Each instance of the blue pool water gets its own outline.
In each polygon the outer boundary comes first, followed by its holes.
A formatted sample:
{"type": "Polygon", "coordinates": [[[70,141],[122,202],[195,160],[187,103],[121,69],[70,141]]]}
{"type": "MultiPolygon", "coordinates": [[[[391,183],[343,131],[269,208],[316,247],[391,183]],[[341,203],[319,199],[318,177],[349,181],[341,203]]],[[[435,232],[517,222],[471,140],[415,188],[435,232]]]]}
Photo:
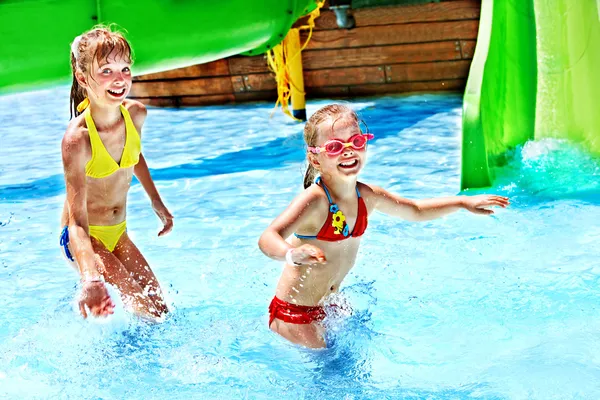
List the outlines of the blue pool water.
{"type": "MultiPolygon", "coordinates": [[[[110,319],[84,321],[76,314],[77,274],[66,265],[57,246],[60,210],[65,197],[59,144],[68,120],[68,89],[59,89],[0,97],[0,398],[131,399],[285,399],[456,399],[600,399],[600,263],[600,163],[573,144],[552,140],[530,143],[515,151],[513,162],[498,172],[497,186],[485,192],[509,195],[513,205],[489,218],[461,212],[427,223],[410,223],[375,214],[370,219],[356,267],[347,277],[338,301],[350,303],[354,314],[328,321],[334,345],[325,351],[310,351],[290,345],[267,330],[267,311],[282,265],[263,256],[256,245],[260,233],[301,189],[304,166],[302,127],[277,114],[270,120],[271,103],[178,110],[151,109],[144,131],[144,153],[163,198],[175,216],[175,229],[168,237],[156,238],[160,226],[139,183],[131,188],[127,221],[130,235],[146,255],[167,293],[173,312],[163,325],[148,325],[125,314],[120,307],[110,319]]],[[[456,194],[459,186],[461,97],[452,95],[358,99],[353,102],[377,138],[368,149],[369,163],[360,178],[413,198],[456,194]]],[[[326,101],[312,101],[307,112],[312,113],[326,101]]]]}

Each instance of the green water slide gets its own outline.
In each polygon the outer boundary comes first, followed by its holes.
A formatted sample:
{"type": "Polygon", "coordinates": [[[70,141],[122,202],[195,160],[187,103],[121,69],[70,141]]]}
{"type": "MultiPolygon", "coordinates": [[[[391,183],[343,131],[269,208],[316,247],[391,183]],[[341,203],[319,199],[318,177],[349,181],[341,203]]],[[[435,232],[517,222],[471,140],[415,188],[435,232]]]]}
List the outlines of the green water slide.
{"type": "Polygon", "coordinates": [[[511,149],[532,139],[551,138],[562,138],[580,143],[595,154],[600,154],[600,0],[483,0],[477,45],[466,88],[463,106],[462,189],[486,187],[492,184],[494,177],[493,168],[503,163],[511,149]]]}
{"type": "Polygon", "coordinates": [[[114,23],[124,30],[134,49],[136,62],[135,69],[136,74],[154,72],[206,62],[241,53],[260,54],[282,41],[292,24],[301,16],[315,9],[317,4],[315,0],[124,0],[1,0],[0,5],[0,93],[4,93],[68,82],[70,75],[69,54],[71,41],[78,35],[99,23],[107,24],[114,23]]]}

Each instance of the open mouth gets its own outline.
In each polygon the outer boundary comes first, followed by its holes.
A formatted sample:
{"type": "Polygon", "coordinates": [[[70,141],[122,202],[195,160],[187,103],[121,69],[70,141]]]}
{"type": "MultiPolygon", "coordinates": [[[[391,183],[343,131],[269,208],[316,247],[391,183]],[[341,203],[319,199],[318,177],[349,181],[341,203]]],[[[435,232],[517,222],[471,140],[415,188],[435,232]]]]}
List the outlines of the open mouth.
{"type": "Polygon", "coordinates": [[[358,159],[354,159],[354,160],[347,161],[339,164],[339,167],[347,169],[350,169],[356,167],[358,164],[358,159]]]}
{"type": "Polygon", "coordinates": [[[126,89],[124,88],[123,88],[119,90],[107,90],[107,92],[111,95],[115,97],[120,97],[124,94],[126,89]]]}

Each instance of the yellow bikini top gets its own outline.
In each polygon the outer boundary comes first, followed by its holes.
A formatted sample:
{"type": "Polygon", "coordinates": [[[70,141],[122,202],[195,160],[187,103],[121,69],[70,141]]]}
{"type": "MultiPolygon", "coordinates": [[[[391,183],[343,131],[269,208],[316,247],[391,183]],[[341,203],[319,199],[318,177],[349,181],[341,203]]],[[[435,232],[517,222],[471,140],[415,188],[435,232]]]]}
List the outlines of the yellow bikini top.
{"type": "Polygon", "coordinates": [[[126,138],[124,147],[119,165],[108,152],[102,142],[88,108],[84,111],[84,115],[88,129],[92,153],[92,157],[87,163],[85,169],[87,176],[94,178],[103,178],[111,175],[120,169],[132,167],[138,163],[141,150],[141,139],[132,121],[129,113],[123,105],[120,105],[121,112],[125,121],[126,131],[126,138]]]}

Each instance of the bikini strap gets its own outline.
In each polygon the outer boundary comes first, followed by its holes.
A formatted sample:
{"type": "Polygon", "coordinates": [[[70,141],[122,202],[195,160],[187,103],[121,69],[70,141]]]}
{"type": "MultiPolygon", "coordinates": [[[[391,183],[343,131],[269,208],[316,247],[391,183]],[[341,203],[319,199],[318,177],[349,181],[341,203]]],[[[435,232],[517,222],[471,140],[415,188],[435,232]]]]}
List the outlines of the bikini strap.
{"type": "Polygon", "coordinates": [[[126,107],[122,104],[120,106],[121,113],[123,116],[126,126],[126,128],[130,128],[128,127],[133,126],[135,129],[135,125],[134,125],[129,112],[126,107]]]}
{"type": "Polygon", "coordinates": [[[315,181],[316,184],[322,183],[322,185],[321,186],[324,190],[327,196],[330,206],[329,208],[331,213],[335,213],[339,211],[338,205],[334,203],[327,188],[325,184],[323,183],[322,182],[321,177],[318,177],[315,181]]]}
{"type": "Polygon", "coordinates": [[[329,192],[327,188],[324,183],[322,183],[321,177],[318,177],[315,181],[315,182],[318,186],[320,182],[323,185],[320,185],[324,190],[326,194],[330,205],[334,204],[331,197],[329,192]]]}
{"type": "Polygon", "coordinates": [[[96,154],[98,150],[99,146],[104,146],[101,140],[93,119],[91,115],[90,108],[88,107],[83,111],[84,117],[88,131],[91,146],[92,160],[96,154]]]}

